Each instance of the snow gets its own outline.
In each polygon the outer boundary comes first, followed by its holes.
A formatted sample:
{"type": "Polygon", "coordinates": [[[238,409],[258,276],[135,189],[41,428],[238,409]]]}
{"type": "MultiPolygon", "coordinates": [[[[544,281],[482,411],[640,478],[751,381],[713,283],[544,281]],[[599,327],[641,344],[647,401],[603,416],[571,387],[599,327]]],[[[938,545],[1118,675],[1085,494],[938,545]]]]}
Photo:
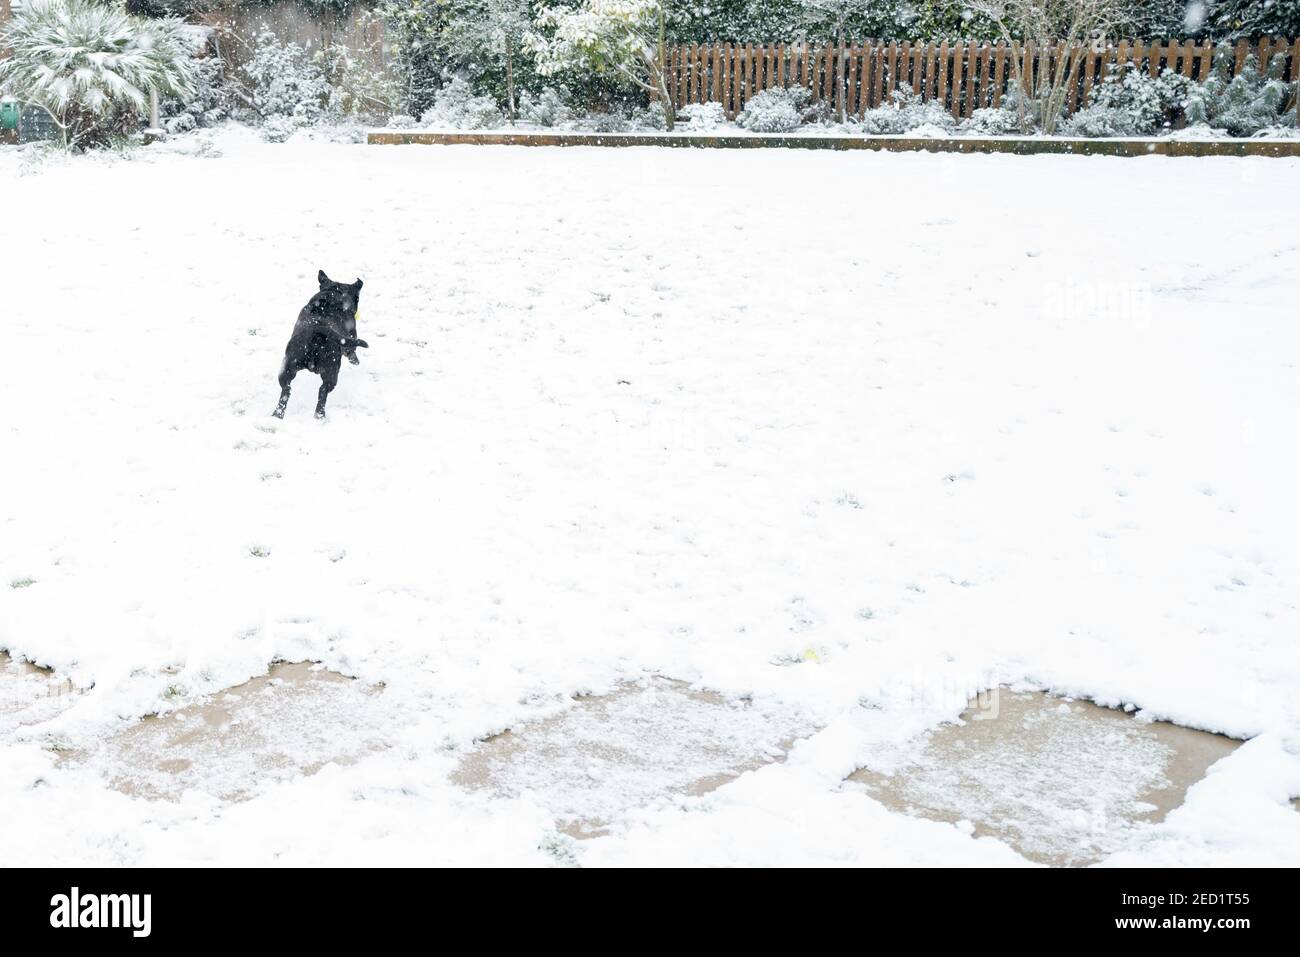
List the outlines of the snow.
{"type": "Polygon", "coordinates": [[[41,160],[30,150],[0,150],[7,205],[2,245],[11,359],[0,382],[0,646],[77,686],[34,720],[0,722],[0,816],[11,822],[5,862],[98,864],[361,863],[1027,863],[1003,842],[889,810],[845,778],[871,756],[914,751],[924,732],[958,716],[972,691],[1014,681],[1251,741],[1217,764],[1167,821],[1145,828],[1103,864],[1300,864],[1300,654],[1300,512],[1294,492],[1300,334],[1295,328],[1297,159],[1035,157],[837,152],[260,144],[251,132],[206,132],[124,156],[41,160]],[[701,795],[667,793],[632,809],[594,839],[573,842],[537,796],[462,787],[454,774],[477,740],[574,710],[571,695],[604,693],[659,674],[808,729],[787,756],[701,795]],[[328,724],[342,758],[309,775],[269,775],[238,801],[195,785],[161,800],[114,791],[105,762],[117,734],[263,674],[275,660],[312,660],[382,690],[383,719],[328,724]],[[321,268],[341,282],[363,277],[360,367],[345,365],[324,424],[312,419],[316,378],[300,375],[284,422],[272,420],[279,355],[321,268]]]}

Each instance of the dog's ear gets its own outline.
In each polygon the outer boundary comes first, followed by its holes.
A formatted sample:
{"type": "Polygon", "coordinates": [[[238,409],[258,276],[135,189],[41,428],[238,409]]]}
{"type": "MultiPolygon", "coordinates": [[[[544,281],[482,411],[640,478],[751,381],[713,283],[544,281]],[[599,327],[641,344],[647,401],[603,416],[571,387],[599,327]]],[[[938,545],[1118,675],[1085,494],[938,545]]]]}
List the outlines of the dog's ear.
{"type": "Polygon", "coordinates": [[[326,274],[323,270],[318,270],[318,281],[321,288],[325,287],[331,282],[326,274]]]}
{"type": "Polygon", "coordinates": [[[363,282],[359,277],[353,285],[353,288],[358,292],[360,291],[363,285],[363,282]]]}

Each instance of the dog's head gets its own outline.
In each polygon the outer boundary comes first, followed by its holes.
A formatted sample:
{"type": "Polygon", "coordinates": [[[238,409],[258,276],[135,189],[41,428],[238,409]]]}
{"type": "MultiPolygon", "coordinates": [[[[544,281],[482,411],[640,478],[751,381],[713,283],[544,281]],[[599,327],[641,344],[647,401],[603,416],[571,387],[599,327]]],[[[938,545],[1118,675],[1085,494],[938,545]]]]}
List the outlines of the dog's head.
{"type": "Polygon", "coordinates": [[[328,299],[331,306],[337,308],[345,315],[350,318],[354,316],[358,310],[359,304],[359,296],[363,283],[359,277],[354,283],[348,284],[335,282],[330,279],[322,269],[318,273],[320,293],[328,299]]]}

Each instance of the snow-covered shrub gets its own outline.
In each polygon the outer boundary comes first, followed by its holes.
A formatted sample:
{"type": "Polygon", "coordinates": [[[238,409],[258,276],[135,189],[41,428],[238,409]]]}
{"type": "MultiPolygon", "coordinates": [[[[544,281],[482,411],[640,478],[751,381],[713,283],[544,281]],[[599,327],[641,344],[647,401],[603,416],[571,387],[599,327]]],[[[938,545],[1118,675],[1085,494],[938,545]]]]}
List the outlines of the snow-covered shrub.
{"type": "Polygon", "coordinates": [[[232,100],[224,79],[224,64],[220,58],[213,56],[195,60],[194,64],[195,72],[194,92],[189,98],[167,97],[160,102],[160,114],[164,128],[170,133],[181,133],[198,128],[214,126],[232,116],[232,100]]]}
{"type": "Polygon", "coordinates": [[[296,43],[281,40],[271,31],[263,28],[254,39],[249,58],[240,67],[233,80],[241,88],[231,112],[236,118],[262,126],[264,138],[279,143],[291,136],[295,130],[324,123],[349,121],[384,122],[393,111],[400,95],[392,76],[371,66],[343,45],[332,45],[312,53],[296,43]]]}
{"type": "Polygon", "coordinates": [[[1279,54],[1271,60],[1267,74],[1260,71],[1257,57],[1252,54],[1245,59],[1242,71],[1229,80],[1227,74],[1234,56],[1229,44],[1221,44],[1216,52],[1213,72],[1189,94],[1186,110],[1187,120],[1192,124],[1202,124],[1225,131],[1234,136],[1252,136],[1274,127],[1295,126],[1295,113],[1289,109],[1297,84],[1284,81],[1286,54],[1279,54]]]}
{"type": "Polygon", "coordinates": [[[179,19],[144,20],[129,15],[119,9],[85,0],[28,0],[0,35],[0,48],[8,48],[9,55],[0,59],[0,92],[45,109],[60,128],[66,145],[79,148],[107,143],[113,135],[132,131],[148,111],[151,91],[185,100],[194,94],[194,61],[179,19]]]}
{"type": "Polygon", "coordinates": [[[367,130],[365,126],[354,123],[325,123],[314,126],[299,127],[289,132],[288,139],[295,141],[344,144],[364,144],[367,139],[367,130]]]}
{"type": "Polygon", "coordinates": [[[481,129],[497,127],[504,124],[504,117],[492,97],[475,95],[470,84],[462,78],[455,77],[435,93],[433,106],[422,115],[420,121],[422,126],[458,129],[481,129]]]}
{"type": "Polygon", "coordinates": [[[554,88],[545,88],[535,95],[526,89],[520,94],[519,110],[520,116],[525,122],[542,127],[558,127],[573,120],[573,112],[567,104],[563,95],[554,88]]]}
{"type": "Polygon", "coordinates": [[[384,122],[395,109],[399,98],[397,85],[386,71],[374,69],[363,59],[354,56],[346,46],[332,45],[314,54],[313,65],[319,68],[329,88],[325,112],[331,120],[358,119],[375,122],[384,122]]]}
{"type": "Polygon", "coordinates": [[[735,121],[741,128],[760,133],[783,133],[795,131],[804,124],[814,122],[823,115],[822,105],[810,104],[810,91],[802,86],[772,88],[761,92],[749,99],[735,121]]]}
{"type": "Polygon", "coordinates": [[[949,111],[937,100],[922,100],[920,96],[909,88],[904,87],[895,90],[891,95],[891,104],[866,110],[862,119],[863,131],[869,135],[894,135],[922,131],[935,135],[948,134],[956,129],[957,124],[949,111]]]}
{"type": "Polygon", "coordinates": [[[637,129],[664,130],[668,129],[668,117],[663,105],[658,102],[649,102],[648,104],[632,106],[629,116],[629,123],[632,128],[637,129]]]}
{"type": "Polygon", "coordinates": [[[707,102],[688,105],[678,110],[678,118],[688,121],[688,130],[695,132],[705,132],[714,130],[726,124],[727,120],[725,111],[722,105],[716,102],[707,102]]]}
{"type": "Polygon", "coordinates": [[[976,108],[971,116],[960,125],[961,132],[976,135],[993,136],[1018,134],[1022,132],[1017,112],[1004,106],[976,108]]]}
{"type": "Polygon", "coordinates": [[[261,127],[262,136],[269,143],[282,143],[288,140],[291,136],[305,125],[303,121],[296,117],[278,114],[274,114],[265,118],[261,127]]]}
{"type": "Polygon", "coordinates": [[[255,38],[251,57],[240,69],[238,78],[246,88],[243,100],[249,108],[239,117],[262,124],[264,137],[273,142],[281,142],[299,128],[317,123],[325,116],[331,97],[331,87],[321,66],[302,47],[290,42],[281,42],[272,32],[264,30],[255,38]]]}
{"type": "Polygon", "coordinates": [[[1152,135],[1171,128],[1181,117],[1195,84],[1188,78],[1165,68],[1157,78],[1128,65],[1124,70],[1109,75],[1094,88],[1089,105],[1065,121],[1062,131],[1068,135],[1101,137],[1152,135]]]}
{"type": "Polygon", "coordinates": [[[1129,137],[1145,135],[1145,131],[1139,128],[1134,116],[1127,111],[1113,107],[1091,104],[1069,117],[1062,125],[1061,132],[1068,136],[1096,138],[1115,137],[1129,137]]]}
{"type": "Polygon", "coordinates": [[[583,117],[575,124],[580,130],[599,133],[615,133],[626,132],[633,128],[633,124],[627,116],[618,112],[594,112],[583,117]]]}

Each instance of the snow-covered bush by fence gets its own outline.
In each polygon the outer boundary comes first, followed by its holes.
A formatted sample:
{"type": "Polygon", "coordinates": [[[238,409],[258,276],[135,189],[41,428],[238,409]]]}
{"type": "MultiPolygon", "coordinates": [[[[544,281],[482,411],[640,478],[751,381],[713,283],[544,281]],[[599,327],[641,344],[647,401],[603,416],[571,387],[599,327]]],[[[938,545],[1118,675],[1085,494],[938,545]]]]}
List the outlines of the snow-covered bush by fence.
{"type": "Polygon", "coordinates": [[[727,121],[725,111],[720,103],[714,102],[691,104],[678,110],[678,117],[687,121],[689,130],[693,132],[706,132],[715,130],[726,125],[727,121]]]}
{"type": "Polygon", "coordinates": [[[1273,57],[1266,74],[1260,71],[1257,56],[1248,56],[1243,71],[1230,79],[1227,72],[1233,55],[1230,47],[1222,45],[1216,52],[1214,69],[1209,77],[1189,94],[1186,110],[1188,122],[1212,129],[1220,129],[1233,136],[1252,136],[1274,127],[1295,127],[1296,119],[1293,104],[1297,94],[1297,83],[1282,80],[1286,57],[1280,55],[1273,57]]]}
{"type": "Polygon", "coordinates": [[[960,131],[971,135],[990,136],[1016,135],[1022,132],[1017,111],[1003,106],[978,108],[973,111],[971,117],[962,123],[960,131]]]}
{"type": "Polygon", "coordinates": [[[936,100],[922,101],[919,95],[905,87],[894,91],[891,97],[891,105],[865,110],[862,121],[863,131],[869,135],[897,135],[925,129],[947,133],[955,130],[956,122],[949,111],[936,100]]]}
{"type": "Polygon", "coordinates": [[[145,20],[87,0],[31,0],[17,12],[0,37],[0,48],[8,48],[9,56],[0,59],[0,91],[45,109],[60,128],[65,145],[78,148],[105,143],[114,135],[132,132],[149,110],[151,92],[187,101],[194,93],[195,69],[188,36],[182,23],[175,19],[145,20]]]}
{"type": "Polygon", "coordinates": [[[1153,135],[1170,130],[1181,118],[1189,97],[1196,85],[1192,80],[1165,68],[1158,77],[1153,77],[1129,63],[1125,69],[1107,76],[1093,91],[1090,104],[1067,119],[1062,129],[1068,135],[1097,137],[1153,135]]]}
{"type": "Polygon", "coordinates": [[[423,114],[420,121],[422,126],[452,129],[486,129],[503,125],[505,120],[494,99],[488,96],[475,95],[472,86],[464,79],[455,77],[435,93],[433,106],[423,114]]]}
{"type": "Polygon", "coordinates": [[[800,86],[764,90],[747,101],[735,121],[741,128],[758,133],[786,133],[795,131],[806,123],[814,122],[825,115],[823,104],[811,104],[809,90],[800,86]]]}

